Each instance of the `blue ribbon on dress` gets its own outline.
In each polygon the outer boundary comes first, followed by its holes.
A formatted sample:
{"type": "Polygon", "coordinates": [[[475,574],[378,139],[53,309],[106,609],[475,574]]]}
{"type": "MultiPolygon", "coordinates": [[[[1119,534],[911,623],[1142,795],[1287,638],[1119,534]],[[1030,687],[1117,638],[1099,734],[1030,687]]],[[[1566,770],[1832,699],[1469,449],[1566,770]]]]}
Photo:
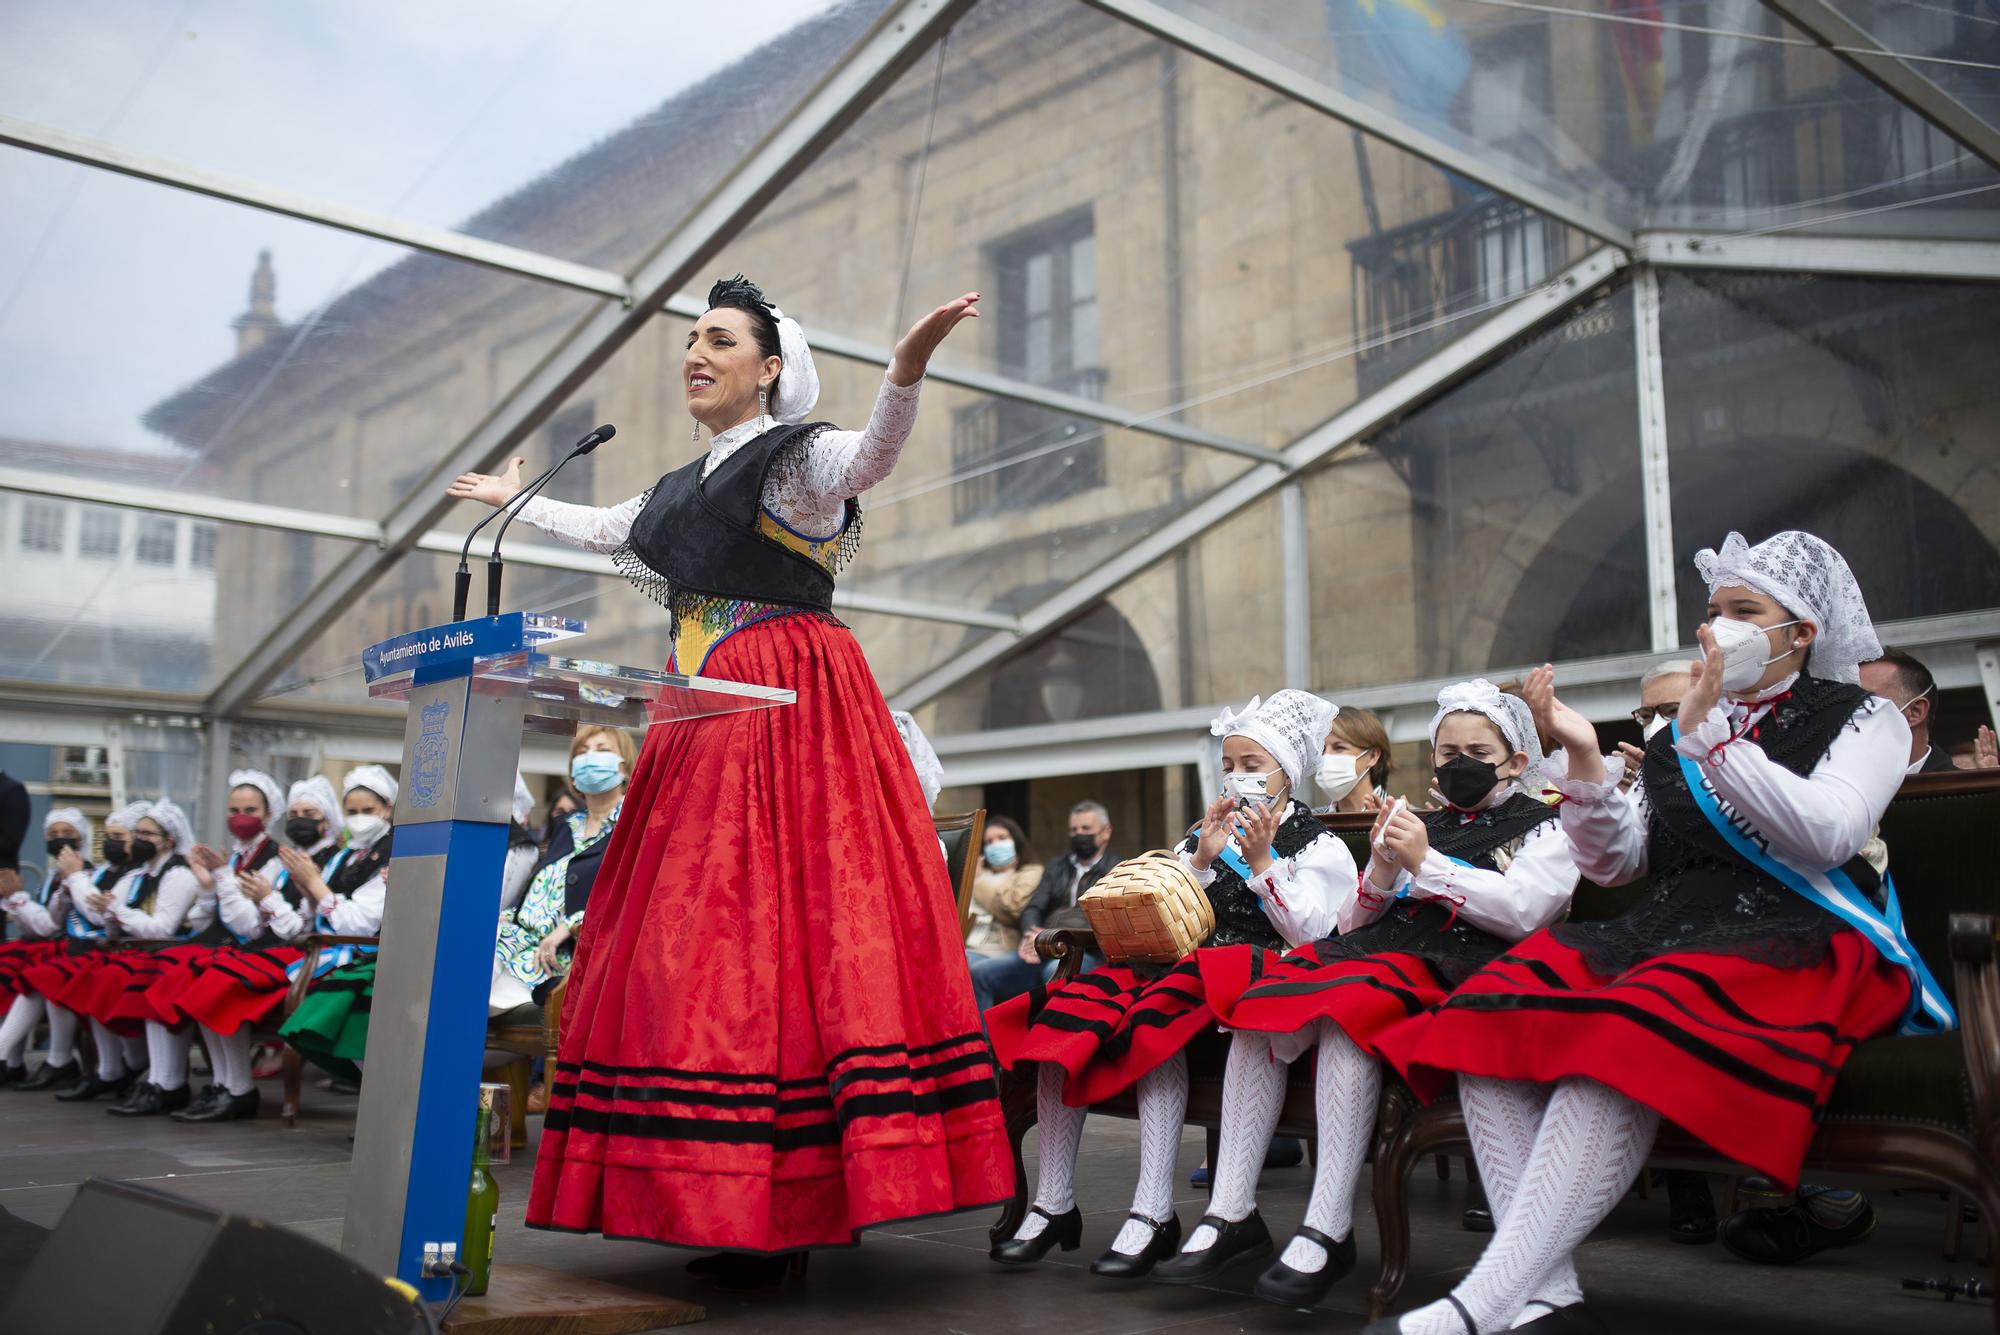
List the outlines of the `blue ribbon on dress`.
{"type": "MultiPolygon", "coordinates": [[[[359,956],[376,953],[376,948],[341,945],[319,949],[312,961],[312,977],[317,979],[337,968],[345,967],[359,956]]],[[[353,848],[342,848],[322,871],[322,878],[329,880],[352,852],[353,848]]],[[[286,967],[287,978],[295,978],[300,970],[308,961],[303,957],[286,967]]],[[[289,871],[281,870],[273,881],[274,890],[289,881],[289,871]]],[[[323,913],[317,906],[313,914],[316,927],[327,922],[323,913]]]]}
{"type": "MultiPolygon", "coordinates": [[[[1885,906],[1880,910],[1840,867],[1826,870],[1796,867],[1751,838],[1722,812],[1722,799],[1697,763],[1675,750],[1682,773],[1700,811],[1720,836],[1741,856],[1807,900],[1832,913],[1860,932],[1884,957],[1910,975],[1912,998],[1897,1032],[1905,1037],[1944,1033],[1956,1028],[1955,1012],[1907,935],[1893,880],[1884,873],[1885,906]]],[[[1675,742],[1682,736],[1677,720],[1670,724],[1675,742]]]]}

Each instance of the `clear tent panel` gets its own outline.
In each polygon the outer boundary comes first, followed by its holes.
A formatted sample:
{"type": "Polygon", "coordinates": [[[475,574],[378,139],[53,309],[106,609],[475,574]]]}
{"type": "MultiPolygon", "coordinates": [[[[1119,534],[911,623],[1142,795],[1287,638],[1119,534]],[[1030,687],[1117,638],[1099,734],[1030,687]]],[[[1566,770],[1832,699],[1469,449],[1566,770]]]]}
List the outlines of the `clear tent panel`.
{"type": "MultiPolygon", "coordinates": [[[[1267,448],[1280,448],[1365,392],[1466,319],[1527,289],[1581,252],[1570,230],[1503,200],[1469,201],[1441,171],[1084,4],[983,0],[728,246],[721,258],[757,278],[808,328],[887,348],[918,313],[968,289],[983,293],[982,320],[945,347],[939,362],[1102,403],[1123,415],[1182,425],[1267,448]]],[[[1061,414],[1023,402],[1002,407],[1003,436],[1061,428],[1061,414]]]]}
{"type": "Polygon", "coordinates": [[[1620,285],[1532,337],[1517,342],[1494,364],[1310,475],[1305,483],[1310,551],[1314,686],[1330,691],[1400,681],[1469,676],[1525,665],[1643,650],[1649,643],[1631,291],[1620,285]]]}
{"type": "Polygon", "coordinates": [[[887,0],[782,0],[760,6],[756,24],[730,6],[634,5],[598,0],[560,6],[459,0],[414,6],[389,0],[268,5],[229,0],[197,8],[124,0],[82,7],[53,0],[26,0],[0,13],[0,44],[11,57],[0,113],[260,184],[622,271],[633,267],[785,113],[792,100],[772,89],[806,91],[887,8],[887,0]]]}
{"type": "Polygon", "coordinates": [[[176,513],[115,508],[58,496],[0,492],[0,549],[8,579],[0,603],[0,679],[197,695],[212,689],[246,646],[273,629],[310,586],[357,545],[335,539],[205,520],[176,513]]]}
{"type": "Polygon", "coordinates": [[[1974,111],[1989,126],[2000,128],[2000,9],[1975,0],[1849,0],[1840,7],[1843,14],[1866,30],[1885,50],[1905,56],[1910,69],[1974,111]]]}
{"type": "Polygon", "coordinates": [[[2000,391],[1990,370],[2000,358],[1992,289],[1981,285],[1886,281],[1793,274],[1689,271],[1663,275],[1661,332],[1667,398],[1678,615],[1684,642],[1705,611],[1706,591],[1693,567],[1693,554],[1737,530],[1753,543],[1785,528],[1810,530],[1839,549],[1853,568],[1874,619],[1886,622],[2000,607],[2000,391]]]}
{"type": "Polygon", "coordinates": [[[0,193],[11,202],[0,221],[0,354],[9,368],[8,392],[0,398],[0,465],[142,486],[162,496],[209,495],[371,521],[385,514],[599,298],[16,149],[0,148],[0,193]]]}
{"type": "Polygon", "coordinates": [[[1392,0],[1161,0],[1162,7],[1380,114],[1474,157],[1495,176],[1546,189],[1625,228],[1776,229],[1821,225],[1843,232],[1985,237],[1995,234],[2000,174],[1755,0],[1668,0],[1644,7],[1520,4],[1505,0],[1443,0],[1421,5],[1392,0]]]}

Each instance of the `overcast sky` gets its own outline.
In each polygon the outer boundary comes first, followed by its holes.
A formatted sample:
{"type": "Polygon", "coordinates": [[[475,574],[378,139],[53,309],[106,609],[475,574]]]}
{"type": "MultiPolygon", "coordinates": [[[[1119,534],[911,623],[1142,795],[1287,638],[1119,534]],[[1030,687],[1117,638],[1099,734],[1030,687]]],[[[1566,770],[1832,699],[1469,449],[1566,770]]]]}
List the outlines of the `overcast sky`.
{"type": "MultiPolygon", "coordinates": [[[[822,0],[286,0],[5,0],[0,5],[0,113],[339,203],[451,226],[806,16],[832,6],[822,0]]],[[[291,321],[403,254],[397,247],[0,146],[0,436],[107,446],[159,447],[137,420],[147,407],[229,358],[257,250],[274,251],[280,316],[291,321]]]]}

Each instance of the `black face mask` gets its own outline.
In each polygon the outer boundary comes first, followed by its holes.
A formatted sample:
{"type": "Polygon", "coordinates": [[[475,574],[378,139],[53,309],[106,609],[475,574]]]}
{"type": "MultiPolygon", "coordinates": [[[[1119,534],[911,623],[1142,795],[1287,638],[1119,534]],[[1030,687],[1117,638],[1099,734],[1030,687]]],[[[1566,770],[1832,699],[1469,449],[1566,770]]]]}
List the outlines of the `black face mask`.
{"type": "Polygon", "coordinates": [[[149,862],[156,856],[159,850],[157,845],[152,840],[143,838],[134,838],[130,843],[129,847],[132,860],[139,863],[149,862]]]}
{"type": "Polygon", "coordinates": [[[286,820],[284,830],[287,840],[296,847],[302,849],[307,848],[319,842],[322,837],[322,822],[309,817],[293,816],[286,820]]]}
{"type": "Polygon", "coordinates": [[[1098,853],[1097,836],[1089,834],[1073,834],[1070,838],[1070,846],[1073,854],[1079,861],[1093,859],[1098,853]]]}
{"type": "Polygon", "coordinates": [[[122,865],[127,861],[130,853],[129,844],[124,837],[107,835],[103,842],[103,851],[108,862],[114,865],[122,865]]]}
{"type": "Polygon", "coordinates": [[[1450,805],[1461,810],[1469,810],[1475,807],[1491,793],[1499,781],[1496,764],[1479,761],[1468,755],[1461,754],[1433,770],[1439,791],[1450,805]]]}
{"type": "Polygon", "coordinates": [[[80,849],[80,841],[72,838],[47,839],[46,846],[47,853],[51,858],[59,856],[64,849],[80,849]]]}

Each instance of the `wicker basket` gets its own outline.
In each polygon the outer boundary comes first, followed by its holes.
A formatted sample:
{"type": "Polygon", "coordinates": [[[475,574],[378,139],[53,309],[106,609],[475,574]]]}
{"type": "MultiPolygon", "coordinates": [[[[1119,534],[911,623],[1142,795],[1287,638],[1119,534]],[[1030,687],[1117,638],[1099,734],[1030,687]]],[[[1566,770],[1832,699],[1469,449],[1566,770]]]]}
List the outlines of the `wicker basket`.
{"type": "Polygon", "coordinates": [[[1185,957],[1210,935],[1215,925],[1214,910],[1205,892],[1171,850],[1154,850],[1123,861],[1108,872],[1077,901],[1096,935],[1099,950],[1112,962],[1172,963],[1185,957]]]}

